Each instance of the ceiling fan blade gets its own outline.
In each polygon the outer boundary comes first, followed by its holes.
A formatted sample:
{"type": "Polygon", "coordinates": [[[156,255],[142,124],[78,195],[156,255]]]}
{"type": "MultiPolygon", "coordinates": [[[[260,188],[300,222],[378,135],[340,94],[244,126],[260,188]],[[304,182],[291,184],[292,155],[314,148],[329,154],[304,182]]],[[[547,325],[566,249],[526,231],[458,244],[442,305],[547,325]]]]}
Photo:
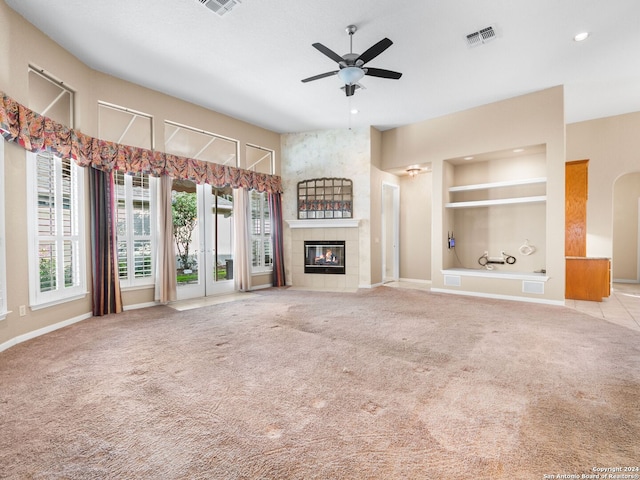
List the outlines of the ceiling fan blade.
{"type": "Polygon", "coordinates": [[[356,89],[356,85],[354,84],[350,84],[352,85],[347,84],[344,88],[346,96],[348,97],[354,95],[356,89]]]}
{"type": "Polygon", "coordinates": [[[371,47],[359,56],[356,60],[362,60],[363,64],[365,64],[371,60],[379,55],[392,45],[393,43],[390,39],[385,38],[380,41],[371,47]]]}
{"type": "Polygon", "coordinates": [[[315,43],[311,45],[314,47],[322,53],[333,60],[338,63],[342,62],[344,60],[342,56],[339,55],[327,47],[320,43],[315,43]]]}
{"type": "Polygon", "coordinates": [[[300,80],[304,83],[335,75],[339,72],[337,71],[330,71],[332,72],[328,72],[310,77],[300,80]]]}
{"type": "Polygon", "coordinates": [[[402,73],[383,69],[373,68],[365,68],[366,72],[365,75],[376,77],[386,78],[391,79],[399,79],[402,75],[402,73]]]}

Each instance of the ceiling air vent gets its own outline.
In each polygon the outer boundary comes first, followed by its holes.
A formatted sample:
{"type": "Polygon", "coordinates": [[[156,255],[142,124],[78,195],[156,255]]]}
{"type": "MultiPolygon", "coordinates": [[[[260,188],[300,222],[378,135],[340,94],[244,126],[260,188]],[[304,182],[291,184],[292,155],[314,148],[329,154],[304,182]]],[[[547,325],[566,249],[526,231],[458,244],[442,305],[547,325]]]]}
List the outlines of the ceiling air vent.
{"type": "Polygon", "coordinates": [[[492,40],[496,38],[496,32],[493,26],[489,26],[480,30],[467,35],[466,36],[466,40],[469,47],[474,47],[479,46],[492,40]]]}
{"type": "Polygon", "coordinates": [[[208,8],[216,13],[221,16],[229,12],[232,8],[241,3],[241,0],[199,0],[200,3],[204,5],[208,8]]]}

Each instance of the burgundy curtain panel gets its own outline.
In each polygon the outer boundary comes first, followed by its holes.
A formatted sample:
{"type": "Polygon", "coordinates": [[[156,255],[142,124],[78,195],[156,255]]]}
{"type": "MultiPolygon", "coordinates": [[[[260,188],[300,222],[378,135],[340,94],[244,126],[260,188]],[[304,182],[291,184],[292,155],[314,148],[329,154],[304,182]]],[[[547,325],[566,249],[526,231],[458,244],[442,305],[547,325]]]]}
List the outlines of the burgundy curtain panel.
{"type": "Polygon", "coordinates": [[[122,303],[118,272],[115,208],[115,194],[113,177],[112,173],[89,168],[91,209],[91,237],[92,259],[93,315],[99,316],[122,312],[122,303]]]}
{"type": "Polygon", "coordinates": [[[286,286],[285,275],[283,236],[283,224],[282,201],[280,193],[269,193],[268,197],[270,213],[271,217],[273,253],[273,280],[272,285],[276,287],[286,286]]]}

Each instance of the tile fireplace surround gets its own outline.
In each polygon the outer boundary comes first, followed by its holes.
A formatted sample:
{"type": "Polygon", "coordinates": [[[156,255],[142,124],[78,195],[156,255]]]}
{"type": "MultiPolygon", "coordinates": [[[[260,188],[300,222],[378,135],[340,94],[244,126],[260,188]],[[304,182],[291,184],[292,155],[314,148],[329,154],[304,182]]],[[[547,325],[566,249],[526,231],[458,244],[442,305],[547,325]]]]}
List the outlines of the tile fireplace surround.
{"type": "Polygon", "coordinates": [[[359,221],[354,219],[315,219],[311,220],[287,220],[291,233],[291,254],[290,258],[291,272],[291,286],[296,287],[323,290],[356,290],[359,285],[359,221]],[[317,274],[305,273],[304,256],[304,241],[318,241],[316,240],[345,241],[346,251],[346,275],[317,274]]]}

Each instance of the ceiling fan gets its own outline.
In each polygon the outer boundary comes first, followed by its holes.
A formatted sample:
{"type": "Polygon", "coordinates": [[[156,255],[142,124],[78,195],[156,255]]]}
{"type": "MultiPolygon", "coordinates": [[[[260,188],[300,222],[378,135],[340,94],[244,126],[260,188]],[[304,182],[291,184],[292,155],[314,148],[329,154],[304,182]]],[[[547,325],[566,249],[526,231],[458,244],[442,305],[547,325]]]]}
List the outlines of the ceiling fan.
{"type": "Polygon", "coordinates": [[[384,38],[361,54],[353,53],[353,36],[357,29],[356,25],[349,25],[346,30],[350,37],[350,52],[342,56],[339,55],[327,47],[320,43],[315,43],[311,45],[331,59],[338,63],[339,70],[332,71],[313,76],[302,80],[303,83],[312,81],[331,76],[336,75],[344,82],[344,89],[346,96],[353,96],[357,88],[363,88],[358,82],[366,75],[376,77],[392,79],[398,79],[403,75],[401,73],[388,70],[370,67],[365,67],[364,65],[379,55],[392,45],[393,43],[389,38],[384,38]]]}

